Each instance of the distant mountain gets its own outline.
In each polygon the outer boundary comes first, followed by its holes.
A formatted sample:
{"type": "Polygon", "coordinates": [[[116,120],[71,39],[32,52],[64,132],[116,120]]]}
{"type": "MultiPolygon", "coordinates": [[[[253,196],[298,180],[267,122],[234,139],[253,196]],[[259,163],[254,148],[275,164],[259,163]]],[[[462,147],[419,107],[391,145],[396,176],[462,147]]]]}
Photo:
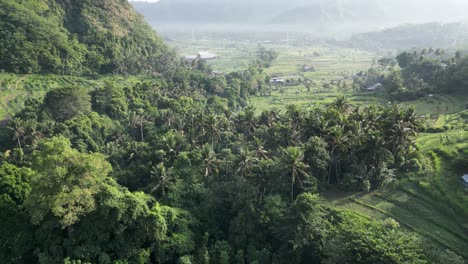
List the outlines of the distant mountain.
{"type": "Polygon", "coordinates": [[[283,3],[270,3],[270,1],[264,0],[249,1],[243,0],[200,0],[196,1],[192,0],[162,0],[156,3],[142,2],[137,1],[133,3],[135,9],[146,17],[150,22],[166,24],[180,24],[188,22],[193,22],[199,24],[208,23],[220,23],[224,24],[233,23],[240,23],[244,24],[253,22],[258,23],[262,23],[266,21],[282,11],[285,6],[283,3]]]}
{"type": "Polygon", "coordinates": [[[154,24],[182,24],[188,22],[199,24],[249,24],[253,23],[260,24],[286,24],[284,25],[327,23],[335,24],[342,23],[368,23],[368,26],[382,26],[390,24],[410,23],[434,21],[441,21],[466,16],[464,11],[468,6],[468,1],[454,0],[436,1],[414,0],[289,0],[173,0],[161,0],[157,3],[139,2],[133,2],[134,7],[154,24]]]}
{"type": "Polygon", "coordinates": [[[146,72],[165,72],[169,65],[173,64],[176,58],[154,31],[144,20],[142,16],[136,13],[127,0],[20,0],[0,0],[0,69],[10,72],[21,73],[51,73],[72,75],[91,74],[121,73],[136,74],[146,72]]]}
{"type": "Polygon", "coordinates": [[[440,48],[445,48],[454,47],[460,44],[468,42],[468,25],[461,23],[450,23],[446,24],[438,23],[428,23],[424,24],[410,24],[387,29],[379,31],[359,34],[353,36],[345,43],[348,45],[357,48],[372,50],[404,49],[413,48],[425,48],[429,47],[440,48]]]}

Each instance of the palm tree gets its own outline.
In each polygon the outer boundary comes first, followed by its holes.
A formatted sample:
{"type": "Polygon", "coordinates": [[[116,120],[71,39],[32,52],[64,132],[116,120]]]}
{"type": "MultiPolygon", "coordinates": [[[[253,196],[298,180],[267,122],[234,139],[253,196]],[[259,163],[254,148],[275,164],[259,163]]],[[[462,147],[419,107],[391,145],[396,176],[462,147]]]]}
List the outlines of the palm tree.
{"type": "Polygon", "coordinates": [[[132,134],[132,138],[135,139],[136,139],[135,132],[135,130],[138,126],[139,122],[139,118],[136,112],[132,112],[128,114],[127,119],[128,124],[132,134]]]}
{"type": "Polygon", "coordinates": [[[262,113],[260,116],[260,124],[264,125],[270,128],[279,121],[279,110],[275,108],[272,109],[268,110],[267,110],[263,112],[262,113]]]}
{"type": "Polygon", "coordinates": [[[25,128],[26,126],[26,135],[27,135],[25,140],[27,140],[28,141],[30,145],[36,145],[39,140],[44,136],[42,132],[38,126],[38,123],[34,120],[28,120],[26,123],[25,128]]]}
{"type": "Polygon", "coordinates": [[[298,130],[301,123],[302,117],[302,113],[298,106],[296,105],[288,105],[286,108],[286,117],[288,118],[288,122],[292,129],[294,130],[298,130]]]}
{"type": "Polygon", "coordinates": [[[128,160],[132,160],[133,159],[137,160],[141,158],[143,155],[144,148],[144,144],[143,142],[133,141],[133,140],[127,144],[127,149],[128,149],[130,153],[128,160]]]}
{"type": "Polygon", "coordinates": [[[176,115],[174,118],[174,126],[177,132],[184,134],[184,128],[185,128],[187,124],[187,120],[181,115],[176,115]]]}
{"type": "Polygon", "coordinates": [[[140,128],[141,141],[144,141],[144,123],[146,123],[146,117],[143,109],[139,109],[138,112],[139,112],[138,117],[139,124],[140,128]]]}
{"type": "Polygon", "coordinates": [[[286,168],[286,174],[290,180],[291,188],[291,203],[295,202],[294,201],[294,188],[296,184],[300,188],[302,188],[304,184],[304,180],[310,177],[308,171],[309,167],[303,162],[304,158],[304,153],[300,148],[296,147],[289,147],[284,150],[284,154],[283,161],[284,165],[286,168]]]}
{"type": "Polygon", "coordinates": [[[242,148],[240,151],[240,155],[238,160],[236,164],[236,169],[235,173],[236,175],[240,175],[245,178],[247,176],[252,174],[253,169],[258,167],[258,165],[259,159],[251,152],[247,150],[242,148]]]}
{"type": "Polygon", "coordinates": [[[242,130],[242,131],[246,136],[250,136],[251,135],[256,131],[258,124],[257,125],[257,120],[255,115],[255,111],[253,107],[247,107],[243,113],[239,114],[238,118],[239,126],[242,130]]]}
{"type": "Polygon", "coordinates": [[[339,168],[341,160],[340,159],[340,155],[347,150],[347,144],[350,137],[349,133],[345,132],[344,126],[337,126],[330,127],[329,133],[330,139],[328,143],[331,147],[330,156],[331,161],[329,167],[328,184],[332,183],[331,182],[331,173],[334,164],[337,178],[339,178],[339,168]]]}
{"type": "Polygon", "coordinates": [[[216,143],[221,140],[221,131],[219,127],[220,125],[219,118],[214,114],[210,114],[207,118],[205,123],[203,125],[205,133],[206,137],[207,136],[211,143],[212,148],[214,148],[215,144],[216,143]]]}
{"type": "Polygon", "coordinates": [[[290,127],[292,126],[279,124],[275,126],[274,135],[277,147],[278,146],[286,147],[296,145],[298,142],[299,135],[297,131],[290,127]]]}
{"type": "Polygon", "coordinates": [[[165,197],[166,191],[171,184],[172,178],[172,171],[170,168],[168,171],[164,165],[164,163],[160,162],[157,166],[153,166],[151,170],[151,175],[154,180],[154,186],[151,188],[150,193],[151,194],[157,191],[160,193],[161,197],[165,197]]]}
{"type": "Polygon", "coordinates": [[[171,130],[170,130],[162,137],[162,141],[166,150],[166,153],[169,155],[171,163],[173,161],[174,161],[177,155],[179,150],[178,141],[177,135],[175,131],[171,130]]]}
{"type": "Polygon", "coordinates": [[[21,141],[21,140],[24,136],[25,132],[25,123],[20,119],[14,119],[11,123],[9,128],[13,131],[13,136],[12,140],[15,141],[20,149],[22,148],[21,141]]]}
{"type": "Polygon", "coordinates": [[[161,110],[161,116],[165,126],[171,128],[174,120],[174,112],[170,110],[161,110]]]}
{"type": "Polygon", "coordinates": [[[219,162],[216,154],[213,150],[208,144],[205,144],[202,150],[203,168],[205,173],[204,174],[205,179],[211,175],[216,174],[219,172],[218,164],[219,162]]]}
{"type": "Polygon", "coordinates": [[[254,143],[255,149],[253,152],[256,158],[268,160],[270,159],[268,156],[269,152],[268,151],[264,149],[264,143],[261,139],[254,137],[254,143]]]}
{"type": "Polygon", "coordinates": [[[258,192],[258,201],[262,201],[264,196],[267,191],[268,183],[271,182],[272,173],[270,172],[270,168],[272,167],[275,162],[275,161],[270,159],[266,160],[263,159],[259,161],[258,166],[258,173],[253,174],[254,177],[252,179],[253,184],[256,185],[258,192]]]}
{"type": "Polygon", "coordinates": [[[384,126],[386,134],[386,143],[388,146],[388,148],[396,158],[400,158],[408,152],[410,148],[410,146],[414,144],[414,138],[421,126],[421,120],[417,116],[413,108],[403,110],[397,106],[387,111],[386,110],[385,115],[384,126]]]}
{"type": "Polygon", "coordinates": [[[344,96],[340,96],[335,99],[335,100],[330,106],[335,109],[344,114],[348,114],[352,111],[353,107],[349,100],[344,96]]]}

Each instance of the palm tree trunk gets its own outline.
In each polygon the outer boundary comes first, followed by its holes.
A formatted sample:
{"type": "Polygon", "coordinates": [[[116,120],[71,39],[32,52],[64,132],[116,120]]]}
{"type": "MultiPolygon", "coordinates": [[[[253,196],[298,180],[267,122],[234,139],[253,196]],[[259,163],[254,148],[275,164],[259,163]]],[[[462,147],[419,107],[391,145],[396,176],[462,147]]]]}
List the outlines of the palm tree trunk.
{"type": "Polygon", "coordinates": [[[144,131],[143,124],[143,117],[141,117],[140,127],[141,133],[141,138],[143,142],[144,140],[144,133],[143,129],[144,131]]]}
{"type": "Polygon", "coordinates": [[[329,186],[331,183],[331,173],[334,160],[334,149],[335,147],[333,146],[331,153],[330,165],[329,166],[328,181],[329,186]]]}
{"type": "Polygon", "coordinates": [[[292,176],[291,181],[291,203],[295,202],[294,201],[294,179],[292,176]]]}

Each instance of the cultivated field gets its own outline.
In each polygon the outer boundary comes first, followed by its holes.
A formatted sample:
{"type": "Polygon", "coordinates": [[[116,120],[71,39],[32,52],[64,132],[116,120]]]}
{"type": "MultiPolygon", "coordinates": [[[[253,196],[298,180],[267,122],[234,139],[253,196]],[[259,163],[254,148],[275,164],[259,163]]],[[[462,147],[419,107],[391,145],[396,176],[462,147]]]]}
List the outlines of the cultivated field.
{"type": "Polygon", "coordinates": [[[239,71],[247,68],[259,45],[274,50],[279,54],[278,58],[271,67],[266,69],[266,73],[271,76],[275,76],[294,81],[307,79],[315,83],[309,92],[303,84],[281,87],[274,87],[273,92],[268,96],[254,97],[251,102],[259,111],[272,107],[284,108],[287,104],[298,104],[305,107],[321,105],[329,103],[339,94],[347,94],[352,101],[358,104],[384,103],[367,94],[356,94],[349,88],[338,88],[334,86],[327,88],[323,88],[323,84],[333,81],[341,81],[349,85],[354,74],[367,69],[373,65],[377,55],[372,53],[353,49],[338,48],[323,43],[307,44],[298,44],[292,43],[288,45],[282,42],[271,43],[260,42],[256,43],[248,41],[237,42],[217,40],[205,40],[191,41],[184,41],[170,42],[179,54],[184,56],[196,54],[201,51],[208,51],[217,55],[219,57],[208,62],[215,71],[226,72],[239,71]],[[314,67],[314,71],[304,71],[303,66],[314,67]]]}

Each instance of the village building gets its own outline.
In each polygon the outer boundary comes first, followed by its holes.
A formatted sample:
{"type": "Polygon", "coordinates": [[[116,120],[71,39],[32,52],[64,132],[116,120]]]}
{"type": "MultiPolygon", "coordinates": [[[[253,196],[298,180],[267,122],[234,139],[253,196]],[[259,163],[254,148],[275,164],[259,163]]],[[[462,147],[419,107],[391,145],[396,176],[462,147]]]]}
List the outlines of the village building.
{"type": "Polygon", "coordinates": [[[211,60],[217,58],[217,55],[210,52],[204,51],[200,51],[202,52],[198,52],[197,55],[188,55],[184,57],[185,60],[192,61],[197,59],[204,60],[211,60]]]}
{"type": "Polygon", "coordinates": [[[466,189],[468,189],[468,174],[465,175],[461,177],[462,181],[463,184],[466,189]]]}
{"type": "Polygon", "coordinates": [[[368,88],[365,89],[370,92],[375,91],[384,87],[383,86],[381,83],[377,83],[373,85],[368,87],[368,88]]]}
{"type": "Polygon", "coordinates": [[[270,82],[271,84],[276,85],[284,85],[286,81],[285,80],[285,79],[277,77],[275,77],[271,79],[270,82]]]}
{"type": "Polygon", "coordinates": [[[302,67],[302,71],[305,72],[314,72],[315,70],[316,69],[312,66],[303,65],[302,67]]]}

